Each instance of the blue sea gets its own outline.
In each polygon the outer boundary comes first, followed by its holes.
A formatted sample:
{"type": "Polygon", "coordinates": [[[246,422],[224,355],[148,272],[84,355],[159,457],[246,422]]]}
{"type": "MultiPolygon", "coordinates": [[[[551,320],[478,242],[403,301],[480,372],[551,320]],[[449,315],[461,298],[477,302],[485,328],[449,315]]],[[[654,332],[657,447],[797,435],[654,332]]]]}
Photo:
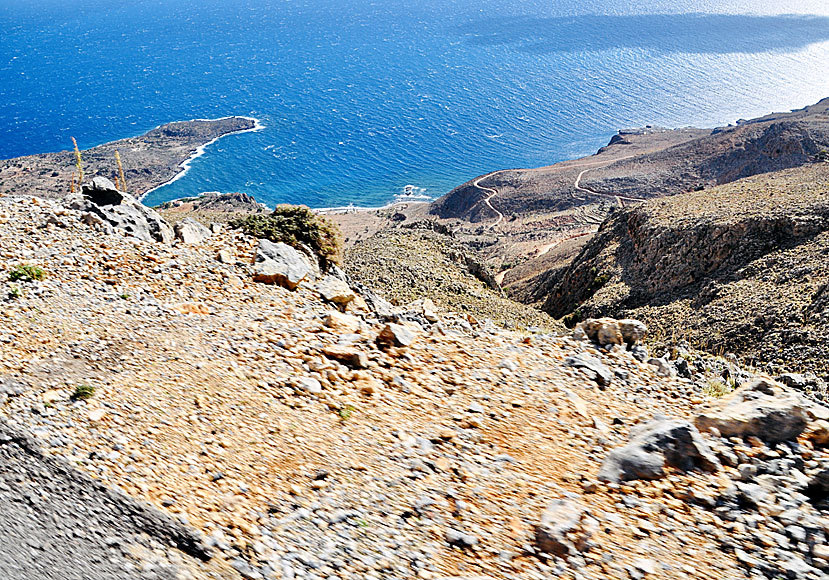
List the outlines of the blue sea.
{"type": "Polygon", "coordinates": [[[288,201],[316,207],[384,205],[410,184],[434,198],[478,174],[502,168],[539,166],[592,153],[621,128],[640,126],[717,126],[758,115],[805,106],[829,95],[829,5],[823,0],[659,0],[639,3],[631,0],[237,0],[59,0],[0,0],[0,158],[68,149],[74,135],[82,148],[142,133],[168,121],[236,115],[255,116],[265,127],[260,131],[228,136],[209,146],[182,178],[153,192],[144,202],[152,204],[205,191],[246,192],[269,205],[288,201]]]}

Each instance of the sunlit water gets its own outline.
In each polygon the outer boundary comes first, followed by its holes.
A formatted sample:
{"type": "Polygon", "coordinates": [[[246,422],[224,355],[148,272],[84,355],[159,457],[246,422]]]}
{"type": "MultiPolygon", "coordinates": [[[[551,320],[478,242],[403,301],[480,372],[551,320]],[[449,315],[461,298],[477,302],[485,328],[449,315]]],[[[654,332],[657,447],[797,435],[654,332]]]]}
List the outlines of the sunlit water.
{"type": "Polygon", "coordinates": [[[239,114],[260,118],[265,130],[229,136],[208,147],[183,178],[150,194],[148,204],[207,191],[244,191],[266,203],[293,202],[318,207],[342,205],[381,206],[411,184],[435,197],[476,175],[500,168],[538,166],[594,152],[620,128],[649,124],[667,126],[712,126],[813,103],[829,94],[829,11],[824,2],[710,1],[637,2],[618,0],[571,1],[333,0],[206,0],[196,5],[182,0],[106,2],[91,0],[22,2],[0,0],[0,158],[69,148],[71,135],[84,147],[138,134],[167,121],[239,114]]]}

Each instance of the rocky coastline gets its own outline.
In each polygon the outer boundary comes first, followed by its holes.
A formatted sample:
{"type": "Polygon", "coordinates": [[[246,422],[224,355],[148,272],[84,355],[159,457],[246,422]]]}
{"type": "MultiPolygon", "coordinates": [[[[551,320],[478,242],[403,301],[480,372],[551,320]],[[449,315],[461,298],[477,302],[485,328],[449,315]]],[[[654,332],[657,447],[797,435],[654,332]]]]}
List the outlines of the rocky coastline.
{"type": "MultiPolygon", "coordinates": [[[[258,129],[258,120],[247,117],[235,116],[211,120],[191,120],[164,124],[142,135],[107,143],[81,152],[85,173],[90,176],[100,175],[115,180],[118,173],[114,152],[120,151],[129,192],[139,198],[149,191],[181,176],[187,169],[189,161],[201,154],[207,145],[224,136],[258,129]]],[[[25,190],[29,194],[53,199],[62,197],[71,190],[75,166],[74,153],[70,150],[0,160],[0,193],[10,193],[25,190]]]]}

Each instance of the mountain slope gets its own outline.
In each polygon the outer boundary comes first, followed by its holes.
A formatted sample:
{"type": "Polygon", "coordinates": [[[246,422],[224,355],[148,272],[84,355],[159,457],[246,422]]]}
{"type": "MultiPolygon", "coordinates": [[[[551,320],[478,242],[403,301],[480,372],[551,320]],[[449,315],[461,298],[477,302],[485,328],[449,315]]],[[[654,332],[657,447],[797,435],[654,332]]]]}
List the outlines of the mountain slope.
{"type": "Polygon", "coordinates": [[[580,317],[602,314],[634,316],[645,320],[654,328],[714,351],[729,350],[759,362],[783,364],[829,376],[829,352],[826,341],[829,324],[829,165],[822,163],[776,173],[760,175],[715,188],[652,201],[616,212],[568,267],[555,273],[547,283],[543,308],[557,318],[576,311],[580,317]]]}

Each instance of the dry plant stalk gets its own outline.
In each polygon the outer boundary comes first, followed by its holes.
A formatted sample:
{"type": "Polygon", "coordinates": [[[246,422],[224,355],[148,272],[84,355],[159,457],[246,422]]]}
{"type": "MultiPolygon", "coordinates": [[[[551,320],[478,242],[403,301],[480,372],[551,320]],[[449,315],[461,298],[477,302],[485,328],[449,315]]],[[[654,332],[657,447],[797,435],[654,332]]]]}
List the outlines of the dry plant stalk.
{"type": "Polygon", "coordinates": [[[120,179],[121,191],[127,193],[127,186],[124,172],[119,151],[117,149],[115,152],[115,158],[117,163],[120,179]]]}
{"type": "Polygon", "coordinates": [[[83,183],[84,175],[81,154],[79,149],[75,138],[71,137],[73,144],[75,157],[76,167],[79,176],[78,183],[79,185],[83,183]]]}

